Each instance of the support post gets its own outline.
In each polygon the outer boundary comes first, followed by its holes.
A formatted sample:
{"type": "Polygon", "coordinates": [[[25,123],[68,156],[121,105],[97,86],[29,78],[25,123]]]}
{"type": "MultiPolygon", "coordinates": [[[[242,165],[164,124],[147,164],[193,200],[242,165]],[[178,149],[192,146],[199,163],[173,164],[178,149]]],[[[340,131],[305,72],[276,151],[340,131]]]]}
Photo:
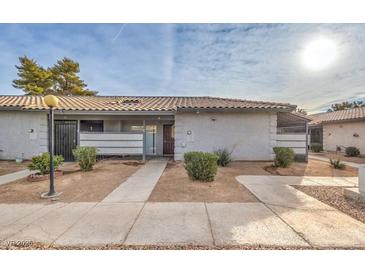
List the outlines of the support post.
{"type": "Polygon", "coordinates": [[[54,138],[54,114],[53,107],[50,107],[49,110],[48,132],[48,145],[49,149],[50,161],[49,165],[50,171],[49,177],[50,181],[49,192],[47,193],[43,193],[40,198],[52,198],[57,196],[60,195],[56,193],[54,183],[54,165],[53,161],[54,153],[54,146],[53,142],[54,138]]]}
{"type": "Polygon", "coordinates": [[[147,121],[143,120],[143,162],[147,161],[146,160],[146,122],[147,121]]]}
{"type": "Polygon", "coordinates": [[[50,179],[50,183],[49,192],[47,193],[43,193],[41,194],[41,198],[55,198],[55,197],[60,195],[62,193],[56,193],[54,183],[54,165],[53,161],[54,151],[54,143],[53,145],[54,139],[54,107],[57,107],[59,101],[57,97],[53,95],[48,95],[44,97],[44,103],[49,107],[48,132],[48,142],[50,161],[49,165],[50,173],[49,177],[50,179]]]}

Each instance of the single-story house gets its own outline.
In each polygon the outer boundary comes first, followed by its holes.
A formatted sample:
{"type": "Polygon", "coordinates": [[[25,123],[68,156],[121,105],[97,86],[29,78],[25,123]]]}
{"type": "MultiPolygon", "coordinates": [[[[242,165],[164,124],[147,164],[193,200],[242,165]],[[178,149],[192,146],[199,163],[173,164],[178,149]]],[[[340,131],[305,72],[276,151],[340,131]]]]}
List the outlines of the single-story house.
{"type": "Polygon", "coordinates": [[[360,153],[365,154],[365,107],[356,108],[310,115],[308,117],[312,120],[309,124],[310,143],[318,143],[322,144],[325,151],[335,151],[338,146],[343,150],[344,147],[353,146],[357,147],[360,151],[360,153]]]}
{"type": "MultiPolygon", "coordinates": [[[[204,151],[211,152],[215,150],[225,148],[231,151],[233,160],[273,160],[273,146],[292,146],[298,158],[307,159],[307,118],[292,113],[297,106],[290,104],[210,97],[134,96],[95,96],[91,97],[69,96],[59,96],[59,104],[55,109],[54,144],[55,153],[63,155],[66,160],[73,161],[72,150],[77,146],[97,146],[98,153],[104,155],[141,155],[172,156],[177,160],[183,159],[183,154],[188,151],[204,151]]],[[[0,96],[0,159],[12,159],[19,157],[26,159],[43,152],[48,151],[47,122],[48,109],[41,96],[0,96]]]]}

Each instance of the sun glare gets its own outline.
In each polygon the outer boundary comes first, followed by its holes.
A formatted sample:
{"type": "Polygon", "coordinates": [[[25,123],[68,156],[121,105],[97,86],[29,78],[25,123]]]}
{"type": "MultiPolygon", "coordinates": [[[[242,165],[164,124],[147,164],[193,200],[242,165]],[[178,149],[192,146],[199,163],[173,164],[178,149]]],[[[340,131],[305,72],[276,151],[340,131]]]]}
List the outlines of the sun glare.
{"type": "Polygon", "coordinates": [[[326,68],[330,66],[334,62],[338,55],[336,43],[332,40],[324,37],[320,37],[307,44],[303,51],[301,56],[302,62],[308,69],[315,70],[321,70],[326,68]]]}

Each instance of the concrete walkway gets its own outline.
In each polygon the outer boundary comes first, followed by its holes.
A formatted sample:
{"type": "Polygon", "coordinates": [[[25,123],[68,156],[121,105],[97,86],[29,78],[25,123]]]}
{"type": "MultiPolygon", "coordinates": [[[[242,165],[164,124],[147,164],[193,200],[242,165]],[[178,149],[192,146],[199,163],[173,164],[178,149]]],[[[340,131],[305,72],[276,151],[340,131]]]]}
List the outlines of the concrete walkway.
{"type": "Polygon", "coordinates": [[[111,244],[146,245],[155,244],[159,245],[190,244],[213,246],[214,245],[253,245],[282,246],[309,247],[309,244],[305,241],[278,217],[261,203],[103,203],[72,203],[68,204],[57,203],[53,204],[40,205],[0,205],[0,215],[5,216],[0,225],[0,243],[5,244],[9,242],[41,242],[47,244],[65,245],[92,246],[111,244]]]}
{"type": "Polygon", "coordinates": [[[118,187],[105,198],[101,203],[131,202],[145,202],[149,197],[152,191],[166,167],[167,161],[166,159],[155,159],[149,161],[122,184],[118,187]]]}
{"type": "Polygon", "coordinates": [[[238,176],[237,180],[255,194],[260,201],[277,216],[289,226],[308,243],[312,246],[317,247],[365,247],[365,224],[317,200],[290,186],[291,185],[315,185],[338,186],[357,186],[357,177],[311,177],[307,176],[303,177],[290,176],[286,176],[285,179],[279,176],[238,176]]]}
{"type": "Polygon", "coordinates": [[[0,176],[0,185],[3,185],[11,182],[17,180],[24,178],[31,174],[35,173],[35,171],[30,171],[26,169],[27,170],[23,170],[8,174],[0,176]]]}
{"type": "MultiPolygon", "coordinates": [[[[330,160],[328,158],[320,156],[314,155],[310,155],[310,154],[308,155],[309,159],[312,159],[326,162],[330,163],[330,160]]],[[[359,167],[360,164],[359,164],[352,162],[344,161],[340,161],[346,165],[356,168],[360,168],[359,167]]]]}
{"type": "MultiPolygon", "coordinates": [[[[133,193],[131,185],[114,193],[111,197],[121,202],[34,204],[0,204],[0,243],[4,244],[11,241],[30,241],[61,245],[78,245],[91,246],[111,244],[146,245],[156,244],[161,245],[184,244],[192,244],[213,246],[227,245],[303,247],[365,247],[365,225],[329,206],[291,187],[292,184],[303,185],[337,185],[353,186],[357,184],[357,178],[268,176],[238,176],[237,180],[253,192],[261,202],[249,203],[174,203],[168,202],[154,203],[144,202],[148,196],[147,192],[140,196],[133,193]],[[131,193],[135,200],[144,200],[140,202],[126,202],[127,193],[131,193]]],[[[133,190],[139,192],[142,184],[151,190],[167,162],[151,161],[134,177],[142,180],[130,181],[141,185],[133,190]],[[148,182],[143,183],[142,177],[148,182]]]]}

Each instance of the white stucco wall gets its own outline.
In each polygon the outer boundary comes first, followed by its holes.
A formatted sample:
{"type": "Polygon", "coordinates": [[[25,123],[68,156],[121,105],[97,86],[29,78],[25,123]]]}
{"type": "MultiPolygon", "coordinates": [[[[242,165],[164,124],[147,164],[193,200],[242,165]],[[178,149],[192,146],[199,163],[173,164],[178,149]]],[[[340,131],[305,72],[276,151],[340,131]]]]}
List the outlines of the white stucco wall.
{"type": "Polygon", "coordinates": [[[47,141],[47,116],[45,112],[35,112],[13,111],[0,111],[0,159],[14,159],[22,156],[26,159],[30,159],[32,156],[37,155],[48,150],[47,141]]]}
{"type": "Polygon", "coordinates": [[[365,154],[365,121],[361,121],[357,122],[335,123],[327,124],[323,124],[323,142],[324,150],[331,151],[335,151],[337,145],[346,146],[344,147],[353,146],[359,148],[361,154],[365,154]],[[352,136],[357,133],[359,137],[352,136]]]}
{"type": "Polygon", "coordinates": [[[277,117],[276,113],[260,113],[248,112],[246,113],[177,113],[175,117],[175,160],[182,160],[184,152],[193,151],[201,151],[212,152],[217,149],[222,148],[233,149],[232,158],[235,160],[269,160],[273,159],[273,153],[272,149],[276,144],[276,135],[277,117]],[[191,131],[191,135],[187,134],[191,131]]]}

